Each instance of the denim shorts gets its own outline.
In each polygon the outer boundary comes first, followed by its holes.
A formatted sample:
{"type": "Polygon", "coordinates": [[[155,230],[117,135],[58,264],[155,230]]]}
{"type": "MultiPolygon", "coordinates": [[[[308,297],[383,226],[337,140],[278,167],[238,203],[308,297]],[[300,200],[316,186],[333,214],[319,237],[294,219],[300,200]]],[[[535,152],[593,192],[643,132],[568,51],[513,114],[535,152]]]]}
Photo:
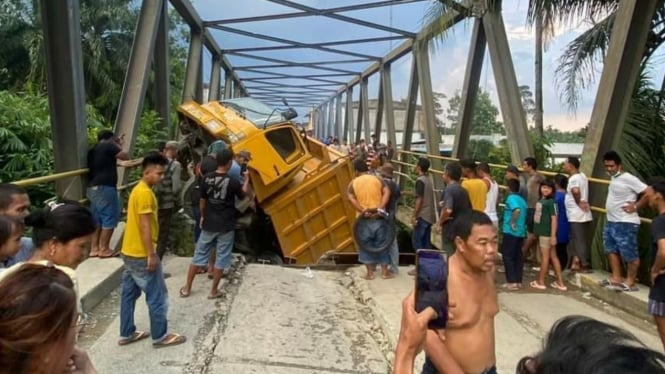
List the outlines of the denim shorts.
{"type": "Polygon", "coordinates": [[[232,252],[234,245],[235,231],[232,230],[228,232],[224,233],[213,232],[202,230],[196,245],[195,253],[192,259],[192,265],[206,267],[211,254],[212,249],[215,248],[216,252],[215,264],[214,268],[226,271],[231,267],[232,252]]]}
{"type": "Polygon", "coordinates": [[[87,198],[90,202],[90,208],[94,218],[98,226],[104,229],[113,229],[118,225],[120,209],[117,189],[114,187],[100,185],[87,188],[86,195],[87,198]]]}
{"type": "Polygon", "coordinates": [[[638,245],[637,238],[639,228],[638,224],[623,222],[607,222],[604,229],[603,235],[604,249],[606,253],[618,253],[624,261],[628,263],[639,259],[638,245]]]}

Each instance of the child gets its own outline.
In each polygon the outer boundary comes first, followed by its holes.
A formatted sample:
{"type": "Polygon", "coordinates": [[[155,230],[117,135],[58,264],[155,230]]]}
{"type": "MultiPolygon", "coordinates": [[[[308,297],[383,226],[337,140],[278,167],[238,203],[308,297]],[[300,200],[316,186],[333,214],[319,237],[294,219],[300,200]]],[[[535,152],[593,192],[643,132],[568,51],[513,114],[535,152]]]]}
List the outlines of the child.
{"type": "Polygon", "coordinates": [[[24,230],[24,226],[22,222],[17,219],[7,215],[0,215],[0,272],[5,266],[5,261],[15,256],[20,251],[21,240],[24,230]]]}
{"type": "Polygon", "coordinates": [[[567,248],[569,240],[570,225],[569,224],[565,206],[565,199],[568,182],[568,178],[561,174],[557,174],[554,178],[556,187],[555,200],[557,208],[558,218],[557,235],[556,254],[563,270],[567,267],[568,261],[568,257],[567,248]]]}
{"type": "Polygon", "coordinates": [[[519,194],[520,186],[519,181],[514,179],[507,180],[508,194],[505,200],[505,205],[502,228],[503,236],[501,248],[505,270],[506,282],[502,287],[508,290],[517,290],[522,286],[523,270],[523,257],[522,248],[526,232],[527,204],[526,200],[519,194]]]}
{"type": "Polygon", "coordinates": [[[558,218],[557,209],[554,199],[555,185],[552,180],[547,179],[540,183],[540,199],[536,206],[534,216],[534,233],[538,236],[538,240],[541,256],[541,265],[538,280],[530,282],[530,287],[543,290],[546,289],[545,281],[549,268],[550,262],[553,266],[555,274],[557,280],[551,284],[551,287],[565,292],[567,289],[563,281],[561,267],[556,251],[558,218]]]}

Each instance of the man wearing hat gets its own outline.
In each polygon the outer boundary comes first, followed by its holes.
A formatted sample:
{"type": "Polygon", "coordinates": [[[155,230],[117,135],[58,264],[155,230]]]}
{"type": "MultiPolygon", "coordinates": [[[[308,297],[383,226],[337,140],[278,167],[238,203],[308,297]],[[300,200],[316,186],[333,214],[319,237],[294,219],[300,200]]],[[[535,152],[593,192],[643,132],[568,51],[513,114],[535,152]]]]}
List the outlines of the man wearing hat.
{"type": "Polygon", "coordinates": [[[156,186],[156,194],[158,201],[158,219],[159,231],[157,247],[157,253],[161,261],[169,245],[169,240],[170,226],[173,213],[180,204],[178,200],[180,197],[180,193],[182,186],[181,175],[182,169],[181,165],[176,159],[179,147],[179,143],[175,141],[168,141],[160,152],[169,160],[165,171],[164,178],[160,184],[156,186]]]}

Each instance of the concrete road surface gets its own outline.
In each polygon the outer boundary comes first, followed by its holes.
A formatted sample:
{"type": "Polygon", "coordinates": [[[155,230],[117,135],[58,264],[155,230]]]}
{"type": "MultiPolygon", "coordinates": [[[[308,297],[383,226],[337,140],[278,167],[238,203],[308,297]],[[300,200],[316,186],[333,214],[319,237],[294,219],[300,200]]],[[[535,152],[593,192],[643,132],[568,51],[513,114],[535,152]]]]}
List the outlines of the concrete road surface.
{"type": "MultiPolygon", "coordinates": [[[[173,258],[164,266],[173,276],[166,281],[170,292],[169,323],[172,330],[187,335],[189,342],[177,347],[153,349],[149,340],[123,347],[116,346],[119,324],[117,317],[91,347],[90,352],[99,373],[220,373],[243,374],[255,373],[294,374],[317,373],[387,374],[399,327],[401,300],[413,288],[413,279],[406,275],[405,268],[397,279],[365,281],[359,278],[363,269],[355,268],[347,272],[315,271],[310,279],[303,270],[265,265],[248,265],[223,285],[227,298],[213,301],[205,299],[211,282],[204,275],[198,276],[190,298],[180,298],[177,291],[183,283],[189,259],[173,258]]],[[[584,299],[579,291],[559,292],[528,292],[500,293],[501,312],[496,319],[497,366],[500,373],[513,373],[518,358],[538,350],[542,338],[557,319],[570,314],[586,315],[629,329],[650,347],[660,350],[661,345],[649,321],[641,321],[601,303],[584,299]]],[[[139,329],[147,329],[149,325],[144,299],[140,298],[137,304],[136,318],[139,329]]]]}

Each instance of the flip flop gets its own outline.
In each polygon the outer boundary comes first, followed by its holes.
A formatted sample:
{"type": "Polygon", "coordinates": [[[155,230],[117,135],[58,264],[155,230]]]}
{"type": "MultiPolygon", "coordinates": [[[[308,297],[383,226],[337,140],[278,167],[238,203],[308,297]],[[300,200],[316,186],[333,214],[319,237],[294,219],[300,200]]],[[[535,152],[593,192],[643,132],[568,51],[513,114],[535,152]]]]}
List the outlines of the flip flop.
{"type": "Polygon", "coordinates": [[[91,253],[87,256],[90,258],[92,258],[99,257],[99,253],[91,253]]]}
{"type": "Polygon", "coordinates": [[[558,289],[560,291],[567,291],[567,287],[561,285],[556,282],[553,282],[550,286],[553,288],[558,289]]]}
{"type": "Polygon", "coordinates": [[[530,287],[541,290],[546,290],[546,286],[544,285],[539,284],[535,281],[531,281],[533,282],[530,282],[530,287]]]}
{"type": "Polygon", "coordinates": [[[162,348],[172,346],[179,345],[183,343],[187,340],[185,336],[180,335],[176,333],[169,333],[165,338],[158,342],[153,343],[153,347],[156,348],[162,348]]]}
{"type": "Polygon", "coordinates": [[[183,287],[179,289],[179,294],[181,298],[186,298],[190,296],[191,292],[189,291],[185,291],[185,288],[183,287]]]}
{"type": "Polygon", "coordinates": [[[213,295],[209,295],[208,294],[207,299],[212,300],[224,297],[224,293],[220,292],[216,293],[218,294],[213,295]]]}
{"type": "Polygon", "coordinates": [[[118,251],[114,252],[111,252],[111,254],[103,254],[105,255],[99,254],[98,258],[111,258],[116,257],[120,255],[120,252],[118,251]]]}
{"type": "Polygon", "coordinates": [[[123,346],[142,340],[149,337],[151,335],[147,332],[143,331],[136,331],[131,337],[127,338],[120,339],[118,342],[118,345],[123,346]]]}
{"type": "Polygon", "coordinates": [[[631,287],[629,286],[624,282],[617,287],[615,288],[619,291],[626,292],[634,292],[639,291],[639,288],[635,286],[631,287]]]}

